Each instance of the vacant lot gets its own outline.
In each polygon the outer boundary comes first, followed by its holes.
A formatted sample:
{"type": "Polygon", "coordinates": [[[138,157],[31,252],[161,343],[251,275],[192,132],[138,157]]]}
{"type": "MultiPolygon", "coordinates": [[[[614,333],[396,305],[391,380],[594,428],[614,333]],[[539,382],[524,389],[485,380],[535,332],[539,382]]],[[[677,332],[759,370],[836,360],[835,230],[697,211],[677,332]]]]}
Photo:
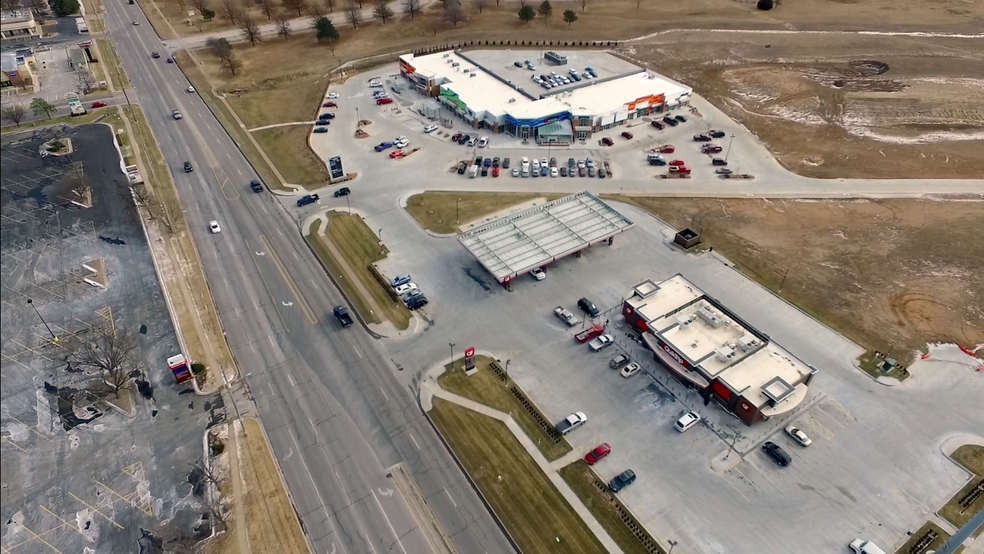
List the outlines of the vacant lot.
{"type": "Polygon", "coordinates": [[[774,291],[782,286],[781,295],[827,324],[868,348],[878,349],[904,361],[927,343],[946,342],[974,345],[984,342],[984,311],[980,292],[984,290],[984,241],[980,240],[980,226],[984,216],[984,203],[976,201],[880,200],[769,200],[665,199],[630,197],[613,197],[645,208],[679,229],[689,227],[702,233],[705,246],[714,246],[746,273],[774,291]]]}
{"type": "Polygon", "coordinates": [[[555,441],[541,428],[528,410],[518,402],[511,389],[518,386],[510,379],[502,380],[490,368],[491,359],[484,356],[477,356],[476,363],[479,372],[468,377],[464,372],[464,360],[458,360],[453,367],[446,365],[445,372],[438,379],[439,385],[444,389],[511,415],[531,440],[537,444],[540,450],[547,459],[552,461],[571,451],[571,446],[565,439],[555,441]]]}
{"type": "Polygon", "coordinates": [[[604,553],[604,549],[580,518],[503,423],[443,400],[434,398],[434,405],[429,414],[436,425],[509,532],[525,554],[537,554],[604,553]]]}
{"type": "Polygon", "coordinates": [[[621,48],[623,53],[667,75],[684,82],[758,136],[787,168],[802,175],[820,178],[856,177],[863,178],[979,178],[984,172],[984,59],[979,39],[865,36],[837,34],[801,35],[683,32],[659,36],[621,48]]]}

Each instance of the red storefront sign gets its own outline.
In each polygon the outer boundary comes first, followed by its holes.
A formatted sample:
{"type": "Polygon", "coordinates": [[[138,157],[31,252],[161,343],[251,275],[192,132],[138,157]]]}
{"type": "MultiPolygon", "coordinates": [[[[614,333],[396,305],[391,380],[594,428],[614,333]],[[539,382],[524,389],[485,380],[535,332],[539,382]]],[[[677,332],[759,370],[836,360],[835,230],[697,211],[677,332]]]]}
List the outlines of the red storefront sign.
{"type": "Polygon", "coordinates": [[[471,370],[475,368],[475,359],[476,351],[474,347],[468,347],[465,351],[465,367],[466,371],[471,370]]]}

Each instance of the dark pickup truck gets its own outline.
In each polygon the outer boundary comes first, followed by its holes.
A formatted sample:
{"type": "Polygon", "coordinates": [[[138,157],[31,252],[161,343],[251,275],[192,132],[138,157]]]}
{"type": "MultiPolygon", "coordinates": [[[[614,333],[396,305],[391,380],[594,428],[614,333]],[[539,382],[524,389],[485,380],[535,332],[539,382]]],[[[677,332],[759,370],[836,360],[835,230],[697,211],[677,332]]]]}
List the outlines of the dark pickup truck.
{"type": "Polygon", "coordinates": [[[346,307],[341,305],[334,308],[333,313],[334,315],[339,321],[343,327],[347,327],[353,324],[353,320],[348,311],[346,307]]]}
{"type": "Polygon", "coordinates": [[[309,194],[311,195],[306,195],[297,200],[297,206],[299,207],[307,205],[316,202],[320,199],[318,194],[309,194]]]}

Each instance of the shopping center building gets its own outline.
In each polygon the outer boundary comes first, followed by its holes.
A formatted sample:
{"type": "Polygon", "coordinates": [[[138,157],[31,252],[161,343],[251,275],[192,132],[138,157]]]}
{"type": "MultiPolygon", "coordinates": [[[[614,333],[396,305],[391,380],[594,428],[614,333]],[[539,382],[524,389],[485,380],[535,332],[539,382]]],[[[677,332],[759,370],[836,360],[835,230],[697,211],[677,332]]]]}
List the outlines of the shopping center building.
{"type": "Polygon", "coordinates": [[[621,126],[637,118],[689,106],[692,91],[689,87],[605,52],[591,51],[541,52],[528,50],[488,50],[466,51],[457,50],[420,56],[407,54],[400,57],[401,76],[420,94],[437,99],[448,113],[477,129],[486,129],[493,133],[507,133],[523,139],[532,139],[541,144],[567,144],[588,138],[596,133],[621,126]],[[571,79],[569,84],[548,88],[536,82],[535,77],[551,77],[551,73],[571,79]],[[578,74],[579,82],[571,78],[571,72],[578,74]]]}

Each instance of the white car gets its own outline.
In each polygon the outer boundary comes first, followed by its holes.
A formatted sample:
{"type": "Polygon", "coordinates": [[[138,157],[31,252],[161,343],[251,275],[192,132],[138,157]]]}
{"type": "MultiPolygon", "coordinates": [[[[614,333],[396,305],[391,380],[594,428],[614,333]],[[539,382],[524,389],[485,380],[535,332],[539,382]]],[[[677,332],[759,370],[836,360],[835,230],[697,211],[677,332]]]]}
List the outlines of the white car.
{"type": "Polygon", "coordinates": [[[478,142],[478,146],[479,148],[483,148],[487,146],[489,140],[488,137],[481,137],[478,142]]]}
{"type": "Polygon", "coordinates": [[[674,425],[677,431],[683,433],[701,421],[701,416],[695,412],[691,411],[686,413],[678,419],[674,425]]]}
{"type": "Polygon", "coordinates": [[[394,147],[398,149],[402,149],[407,147],[410,143],[405,139],[398,141],[394,143],[394,147]]]}
{"type": "Polygon", "coordinates": [[[520,174],[520,168],[518,167],[514,167],[511,169],[511,173],[513,177],[518,177],[520,174]]]}
{"type": "Polygon", "coordinates": [[[407,141],[407,137],[405,136],[399,136],[394,139],[394,143],[397,142],[407,141]]]}
{"type": "Polygon", "coordinates": [[[189,93],[195,93],[196,91],[194,87],[192,86],[190,86],[185,90],[189,93]]]}
{"type": "Polygon", "coordinates": [[[538,172],[540,167],[540,165],[539,161],[534,159],[533,161],[532,159],[532,169],[538,172]]]}
{"type": "Polygon", "coordinates": [[[790,425],[785,428],[785,432],[795,441],[804,447],[808,446],[812,444],[812,440],[800,429],[795,425],[790,425]]]}
{"type": "Polygon", "coordinates": [[[439,128],[435,125],[429,125],[424,128],[424,133],[430,133],[435,131],[439,128]]]}
{"type": "Polygon", "coordinates": [[[594,339],[589,343],[589,347],[592,351],[597,352],[602,350],[612,345],[614,341],[612,334],[605,334],[601,335],[594,339]]]}
{"type": "Polygon", "coordinates": [[[339,97],[338,93],[334,92],[330,92],[326,97],[328,99],[335,99],[339,98],[339,97]]]}
{"type": "Polygon", "coordinates": [[[140,24],[139,21],[135,20],[134,21],[133,19],[132,23],[135,27],[136,26],[140,24]]]}
{"type": "Polygon", "coordinates": [[[559,171],[557,167],[553,167],[551,168],[550,169],[550,176],[556,178],[554,177],[558,177],[559,173],[559,171]]]}
{"type": "Polygon", "coordinates": [[[379,81],[371,81],[369,84],[370,88],[382,88],[383,84],[379,81]]]}
{"type": "Polygon", "coordinates": [[[172,115],[175,120],[179,120],[182,119],[182,115],[179,110],[173,110],[172,115]]]}
{"type": "Polygon", "coordinates": [[[882,550],[871,542],[860,539],[856,539],[850,543],[850,547],[856,554],[885,554],[883,550],[882,550]]]}
{"type": "Polygon", "coordinates": [[[527,169],[528,169],[530,162],[529,158],[524,156],[521,160],[521,164],[522,168],[527,169]]]}
{"type": "Polygon", "coordinates": [[[411,290],[418,289],[418,287],[414,282],[410,282],[398,286],[395,290],[397,294],[402,296],[405,293],[411,290]]]}
{"type": "Polygon", "coordinates": [[[210,231],[214,234],[217,234],[221,232],[221,229],[219,223],[215,220],[211,220],[209,223],[209,227],[210,231]]]}
{"type": "Polygon", "coordinates": [[[641,365],[635,362],[633,362],[626,365],[620,372],[622,377],[627,378],[631,377],[637,373],[641,370],[641,365]]]}
{"type": "Polygon", "coordinates": [[[536,279],[537,281],[541,281],[545,279],[546,275],[542,268],[537,267],[530,271],[530,275],[536,279]]]}

